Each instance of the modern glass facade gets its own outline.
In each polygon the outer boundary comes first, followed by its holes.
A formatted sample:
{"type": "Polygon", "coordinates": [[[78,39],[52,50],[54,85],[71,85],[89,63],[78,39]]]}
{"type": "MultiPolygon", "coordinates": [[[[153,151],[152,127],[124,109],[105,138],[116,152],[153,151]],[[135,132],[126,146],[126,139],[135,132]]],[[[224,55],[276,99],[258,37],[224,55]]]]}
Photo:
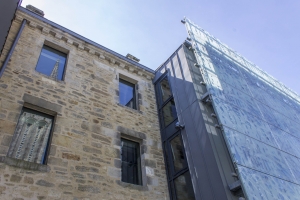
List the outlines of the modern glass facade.
{"type": "Polygon", "coordinates": [[[300,199],[300,193],[300,100],[299,96],[262,70],[232,50],[189,20],[185,18],[185,23],[199,67],[212,103],[213,108],[217,116],[223,135],[243,188],[246,198],[251,199],[300,199]]]}

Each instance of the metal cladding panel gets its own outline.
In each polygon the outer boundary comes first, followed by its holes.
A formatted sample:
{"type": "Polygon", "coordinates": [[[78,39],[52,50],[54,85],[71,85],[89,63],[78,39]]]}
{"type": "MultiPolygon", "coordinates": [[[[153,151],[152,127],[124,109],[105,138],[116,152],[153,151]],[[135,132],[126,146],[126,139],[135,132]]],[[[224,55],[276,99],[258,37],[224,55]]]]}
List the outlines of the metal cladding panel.
{"type": "Polygon", "coordinates": [[[185,80],[185,88],[186,94],[187,94],[185,98],[189,105],[191,105],[194,101],[198,100],[197,99],[191,74],[186,57],[185,52],[184,50],[185,46],[181,46],[183,47],[178,50],[178,57],[181,69],[182,69],[183,76],[185,80]]]}
{"type": "Polygon", "coordinates": [[[184,77],[183,78],[181,67],[178,58],[177,54],[174,54],[176,55],[172,58],[172,62],[174,70],[175,79],[173,87],[174,88],[173,93],[176,92],[176,95],[178,100],[176,103],[177,112],[179,113],[184,111],[188,106],[189,105],[187,99],[186,101],[187,94],[186,96],[185,85],[186,83],[184,77]]]}
{"type": "Polygon", "coordinates": [[[21,0],[2,0],[4,1],[0,1],[0,16],[1,14],[0,21],[0,52],[1,54],[9,30],[16,10],[19,2],[21,0]]]}
{"type": "Polygon", "coordinates": [[[197,199],[227,199],[224,186],[219,172],[218,166],[216,162],[211,144],[201,112],[199,104],[194,87],[194,85],[188,63],[187,64],[186,55],[182,45],[171,58],[174,72],[174,76],[172,77],[174,81],[171,86],[173,94],[174,95],[179,122],[184,124],[186,128],[182,131],[182,135],[186,151],[191,177],[193,182],[195,195],[197,199]]]}
{"type": "Polygon", "coordinates": [[[232,159],[236,166],[242,185],[245,194],[248,199],[300,199],[300,98],[297,94],[286,87],[281,83],[235,52],[189,20],[185,19],[185,24],[192,42],[197,60],[211,97],[214,109],[221,124],[223,129],[223,134],[232,159]]]}

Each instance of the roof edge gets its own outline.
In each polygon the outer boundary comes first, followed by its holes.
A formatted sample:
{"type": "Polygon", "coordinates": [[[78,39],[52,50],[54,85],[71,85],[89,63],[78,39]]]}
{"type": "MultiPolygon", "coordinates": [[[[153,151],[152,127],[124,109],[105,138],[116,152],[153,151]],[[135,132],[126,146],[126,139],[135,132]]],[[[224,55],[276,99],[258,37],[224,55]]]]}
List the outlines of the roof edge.
{"type": "Polygon", "coordinates": [[[50,25],[67,33],[71,35],[72,36],[84,41],[85,42],[97,47],[129,63],[136,66],[141,68],[148,72],[152,73],[153,75],[155,72],[155,71],[139,63],[137,63],[116,52],[95,42],[91,40],[64,27],[34,13],[30,11],[23,7],[19,6],[18,9],[18,10],[27,14],[41,21],[50,25]]]}

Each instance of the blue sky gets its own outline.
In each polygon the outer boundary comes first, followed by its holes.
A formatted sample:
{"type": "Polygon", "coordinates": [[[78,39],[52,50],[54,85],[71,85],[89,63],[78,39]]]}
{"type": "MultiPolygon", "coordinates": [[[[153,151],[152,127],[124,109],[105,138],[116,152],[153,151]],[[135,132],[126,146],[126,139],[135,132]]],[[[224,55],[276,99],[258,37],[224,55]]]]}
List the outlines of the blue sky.
{"type": "Polygon", "coordinates": [[[57,0],[23,0],[22,7],[30,4],[44,11],[46,18],[59,24],[123,55],[130,53],[140,59],[140,63],[150,68],[155,69],[168,58],[185,39],[187,35],[184,25],[179,22],[185,16],[235,50],[296,92],[300,94],[300,49],[300,1],[292,0],[225,0],[144,0],[57,0]]]}

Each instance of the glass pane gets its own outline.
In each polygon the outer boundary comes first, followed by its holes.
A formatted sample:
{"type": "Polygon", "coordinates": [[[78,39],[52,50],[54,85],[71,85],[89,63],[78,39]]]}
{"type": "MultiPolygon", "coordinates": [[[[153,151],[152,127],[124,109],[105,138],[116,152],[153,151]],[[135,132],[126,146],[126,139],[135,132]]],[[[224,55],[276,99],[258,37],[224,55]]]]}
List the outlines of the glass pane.
{"type": "Polygon", "coordinates": [[[194,194],[193,187],[190,176],[189,172],[185,172],[184,174],[176,178],[174,182],[176,191],[177,199],[178,200],[193,200],[195,199],[194,194]]]}
{"type": "Polygon", "coordinates": [[[120,104],[134,109],[136,108],[135,103],[135,91],[134,89],[135,85],[121,79],[119,81],[119,94],[120,104]]]}
{"type": "Polygon", "coordinates": [[[139,143],[130,141],[128,140],[122,139],[122,152],[121,156],[122,164],[122,181],[125,182],[139,185],[141,181],[140,168],[140,160],[139,143]]]}
{"type": "Polygon", "coordinates": [[[167,77],[165,77],[161,82],[160,84],[162,97],[162,102],[164,102],[172,96],[169,83],[167,77]]]}
{"type": "Polygon", "coordinates": [[[51,131],[53,117],[45,114],[41,113],[28,109],[23,109],[22,113],[19,119],[14,135],[13,139],[10,145],[9,151],[7,156],[10,157],[37,163],[44,164],[46,150],[47,150],[49,136],[51,131]]]}
{"type": "Polygon", "coordinates": [[[45,46],[44,46],[42,50],[36,67],[36,71],[37,71],[53,78],[54,79],[58,80],[62,80],[63,76],[66,59],[67,55],[63,53],[49,47],[45,46]]]}
{"type": "Polygon", "coordinates": [[[175,172],[183,168],[184,167],[185,157],[183,149],[183,145],[181,140],[180,135],[179,135],[172,139],[170,143],[171,145],[171,151],[173,159],[173,163],[175,171],[175,172]]]}
{"type": "Polygon", "coordinates": [[[164,122],[165,126],[169,125],[172,122],[177,118],[177,111],[176,111],[174,99],[170,100],[163,108],[163,114],[164,122]]]}

